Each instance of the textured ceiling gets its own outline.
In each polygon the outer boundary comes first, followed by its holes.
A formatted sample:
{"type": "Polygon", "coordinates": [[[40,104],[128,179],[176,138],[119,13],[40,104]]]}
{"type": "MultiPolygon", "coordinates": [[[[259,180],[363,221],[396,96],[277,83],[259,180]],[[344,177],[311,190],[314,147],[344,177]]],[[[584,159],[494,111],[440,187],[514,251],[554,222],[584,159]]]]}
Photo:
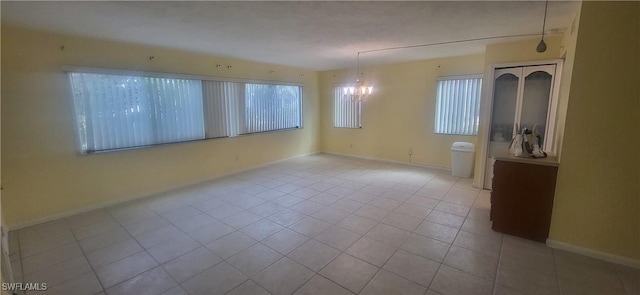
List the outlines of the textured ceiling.
{"type": "MultiPolygon", "coordinates": [[[[357,52],[392,47],[508,35],[539,34],[541,30],[545,4],[541,1],[489,2],[485,1],[346,2],[312,1],[290,2],[189,2],[185,1],[167,2],[130,2],[126,1],[106,2],[15,2],[1,1],[1,24],[75,35],[166,47],[248,60],[320,70],[347,68],[354,65],[357,52]]],[[[489,40],[361,54],[362,63],[390,63],[439,57],[478,53],[483,51],[486,44],[505,40],[489,40]]],[[[550,1],[547,19],[547,32],[560,32],[570,24],[578,6],[577,2],[550,1]]]]}

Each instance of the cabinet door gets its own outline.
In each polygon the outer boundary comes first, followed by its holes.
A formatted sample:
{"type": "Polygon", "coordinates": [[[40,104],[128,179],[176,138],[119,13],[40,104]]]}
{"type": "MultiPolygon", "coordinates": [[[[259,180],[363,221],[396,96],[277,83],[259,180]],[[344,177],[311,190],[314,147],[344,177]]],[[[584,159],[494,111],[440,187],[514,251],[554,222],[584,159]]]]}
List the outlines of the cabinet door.
{"type": "MultiPolygon", "coordinates": [[[[522,68],[509,68],[495,71],[493,101],[490,132],[490,142],[492,142],[494,147],[498,147],[502,144],[509,144],[515,131],[514,124],[516,117],[518,102],[519,91],[521,82],[522,68]]],[[[500,152],[493,150],[490,156],[494,154],[493,152],[500,152]]]]}
{"type": "Polygon", "coordinates": [[[515,131],[514,125],[516,118],[516,113],[518,109],[518,97],[520,96],[521,88],[522,67],[498,69],[494,71],[493,101],[492,103],[491,122],[489,133],[489,143],[487,151],[487,161],[485,167],[485,171],[484,188],[491,189],[491,181],[493,173],[492,166],[488,164],[493,156],[508,153],[508,147],[515,131]]]}
{"type": "MultiPolygon", "coordinates": [[[[487,163],[492,156],[508,154],[508,147],[513,137],[522,131],[522,127],[533,128],[535,124],[542,139],[542,149],[547,152],[552,151],[553,144],[555,113],[557,106],[556,98],[557,90],[553,88],[558,82],[557,72],[561,68],[561,64],[552,64],[503,68],[495,68],[494,73],[492,103],[487,150],[487,163]]],[[[492,189],[491,179],[494,173],[490,165],[485,163],[484,188],[492,189]]]]}
{"type": "Polygon", "coordinates": [[[544,243],[548,237],[556,183],[557,167],[534,164],[529,164],[506,161],[496,161],[494,167],[493,191],[491,193],[491,211],[492,229],[495,231],[533,240],[544,243]]]}
{"type": "Polygon", "coordinates": [[[519,114],[519,122],[520,128],[526,127],[530,129],[537,125],[537,129],[543,140],[541,147],[545,147],[545,136],[549,125],[550,113],[550,100],[552,96],[552,89],[556,65],[545,65],[543,66],[537,66],[525,67],[523,71],[523,91],[519,114]]]}

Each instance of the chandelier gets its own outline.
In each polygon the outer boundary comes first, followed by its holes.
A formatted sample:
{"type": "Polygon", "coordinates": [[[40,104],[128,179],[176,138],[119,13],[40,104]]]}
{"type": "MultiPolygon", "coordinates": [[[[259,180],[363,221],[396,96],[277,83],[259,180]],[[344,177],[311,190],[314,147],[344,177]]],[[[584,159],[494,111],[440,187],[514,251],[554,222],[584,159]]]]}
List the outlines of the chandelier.
{"type": "Polygon", "coordinates": [[[357,77],[355,83],[355,85],[349,86],[344,87],[343,90],[345,99],[348,99],[355,102],[355,101],[366,102],[373,91],[373,87],[365,84],[360,80],[361,73],[359,67],[359,61],[360,51],[357,54],[357,64],[356,73],[357,77]]]}

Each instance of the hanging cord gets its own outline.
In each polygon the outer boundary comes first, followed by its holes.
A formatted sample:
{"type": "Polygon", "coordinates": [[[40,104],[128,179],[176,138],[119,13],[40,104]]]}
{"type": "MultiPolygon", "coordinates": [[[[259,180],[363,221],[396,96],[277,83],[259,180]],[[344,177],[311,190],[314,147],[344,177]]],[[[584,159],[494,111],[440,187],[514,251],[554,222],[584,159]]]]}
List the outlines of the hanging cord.
{"type": "Polygon", "coordinates": [[[509,38],[526,37],[537,36],[537,32],[536,34],[530,34],[508,35],[498,36],[477,38],[460,40],[453,41],[449,41],[433,43],[414,45],[402,46],[385,48],[368,50],[360,51],[358,53],[358,58],[361,53],[367,53],[383,51],[403,49],[407,49],[421,47],[426,47],[430,46],[451,44],[468,42],[477,41],[496,39],[509,38]]]}
{"type": "MultiPolygon", "coordinates": [[[[461,43],[468,42],[489,40],[496,39],[512,38],[525,37],[537,36],[537,34],[518,34],[516,35],[508,35],[476,38],[460,40],[440,42],[423,44],[402,46],[384,48],[367,50],[357,52],[357,81],[359,81],[360,75],[359,64],[360,54],[376,52],[394,50],[415,48],[442,45],[461,43]]],[[[546,1],[545,8],[545,19],[543,23],[543,31],[542,33],[544,37],[544,28],[546,21],[546,16],[548,0],[546,1]]]]}
{"type": "Polygon", "coordinates": [[[357,52],[357,63],[356,82],[360,82],[360,76],[361,76],[359,67],[360,61],[359,63],[360,53],[362,52],[357,52]]]}
{"type": "Polygon", "coordinates": [[[544,38],[545,29],[546,21],[547,14],[548,0],[545,1],[545,6],[543,22],[542,33],[541,39],[543,40],[544,38]]]}

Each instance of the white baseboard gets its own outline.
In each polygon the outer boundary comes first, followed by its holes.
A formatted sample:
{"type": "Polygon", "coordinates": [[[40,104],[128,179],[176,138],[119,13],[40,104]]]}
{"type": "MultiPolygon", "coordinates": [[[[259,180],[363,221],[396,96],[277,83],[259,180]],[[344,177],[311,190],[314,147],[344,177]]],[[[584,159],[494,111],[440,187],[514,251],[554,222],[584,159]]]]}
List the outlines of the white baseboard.
{"type": "Polygon", "coordinates": [[[623,265],[631,267],[636,269],[640,269],[640,260],[637,260],[625,257],[615,255],[603,252],[581,247],[566,243],[550,239],[546,239],[546,245],[552,248],[563,250],[590,257],[602,260],[609,262],[623,265]]]}
{"type": "Polygon", "coordinates": [[[141,195],[127,197],[122,199],[100,203],[48,216],[30,221],[22,223],[10,225],[7,226],[8,231],[18,230],[23,228],[48,222],[96,210],[105,208],[124,203],[150,197],[162,193],[184,188],[201,183],[237,174],[251,170],[264,167],[288,160],[320,153],[321,152],[312,152],[281,159],[267,163],[261,164],[238,170],[210,177],[200,179],[174,186],[165,188],[161,190],[155,191],[141,195]]]}
{"type": "Polygon", "coordinates": [[[444,172],[451,172],[451,169],[447,167],[427,164],[422,163],[410,162],[399,161],[379,158],[363,156],[358,155],[348,154],[333,152],[321,152],[324,154],[334,155],[338,156],[368,160],[377,161],[395,164],[411,166],[431,169],[440,170],[444,172]]]}

